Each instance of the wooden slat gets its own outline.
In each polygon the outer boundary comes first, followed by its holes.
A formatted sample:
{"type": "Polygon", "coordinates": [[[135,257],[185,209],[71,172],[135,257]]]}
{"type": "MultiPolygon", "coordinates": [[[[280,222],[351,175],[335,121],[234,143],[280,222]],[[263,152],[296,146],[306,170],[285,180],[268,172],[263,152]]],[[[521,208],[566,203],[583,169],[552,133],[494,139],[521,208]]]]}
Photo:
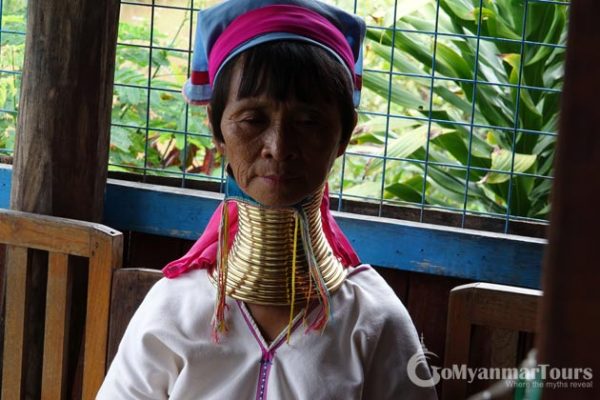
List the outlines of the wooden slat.
{"type": "Polygon", "coordinates": [[[98,235],[93,235],[90,245],[92,249],[89,265],[88,294],[88,299],[86,317],[83,382],[82,396],[83,400],[93,400],[104,378],[106,367],[106,357],[108,330],[109,306],[113,269],[120,268],[122,260],[122,236],[108,238],[98,235]]]}
{"type": "MultiPolygon", "coordinates": [[[[452,291],[450,296],[448,310],[444,364],[446,368],[450,367],[454,364],[459,364],[464,363],[468,360],[471,336],[471,325],[469,315],[469,304],[472,298],[472,291],[452,291]]],[[[458,399],[464,399],[466,394],[466,382],[458,380],[443,380],[442,393],[443,399],[451,400],[458,399]]]]}
{"type": "Polygon", "coordinates": [[[27,248],[21,247],[7,246],[6,281],[6,318],[5,322],[2,388],[2,399],[20,399],[22,395],[21,383],[23,371],[23,354],[26,301],[27,261],[27,248]]]}
{"type": "Polygon", "coordinates": [[[86,308],[88,314],[86,331],[84,389],[83,399],[93,399],[104,377],[108,323],[108,312],[112,269],[121,267],[123,238],[121,233],[103,225],[8,210],[0,210],[0,240],[10,243],[23,242],[22,246],[8,246],[10,258],[6,266],[6,319],[4,333],[4,345],[2,399],[19,399],[25,396],[47,399],[62,399],[69,391],[67,376],[69,334],[71,305],[71,289],[73,276],[68,267],[70,253],[77,256],[90,255],[89,287],[86,308]],[[49,251],[48,279],[47,286],[35,291],[45,295],[46,310],[44,315],[35,318],[46,325],[43,336],[44,348],[44,358],[41,350],[42,336],[40,331],[39,360],[31,358],[32,350],[25,338],[32,326],[26,323],[32,298],[29,287],[33,270],[28,264],[28,249],[24,246],[49,251]],[[38,370],[39,374],[33,377],[28,375],[33,370],[38,370]],[[82,249],[84,239],[86,249],[82,249]]]}
{"type": "Polygon", "coordinates": [[[107,365],[110,365],[116,353],[126,328],[133,315],[143,300],[150,289],[163,275],[160,270],[156,270],[137,268],[125,268],[114,271],[112,282],[110,315],[109,338],[107,356],[107,365]]]}
{"type": "Polygon", "coordinates": [[[68,314],[70,307],[70,293],[71,279],[68,266],[68,255],[63,253],[49,253],[49,264],[46,309],[46,317],[44,337],[44,348],[42,382],[42,399],[62,399],[66,392],[66,377],[68,329],[68,314]]]}
{"type": "MultiPolygon", "coordinates": [[[[468,364],[471,344],[471,329],[474,324],[490,327],[516,331],[531,332],[536,332],[537,314],[542,295],[542,291],[529,289],[482,283],[473,283],[454,288],[450,293],[446,342],[445,367],[451,368],[455,364],[468,364]]],[[[467,382],[463,380],[444,380],[442,393],[444,399],[460,399],[465,398],[467,390],[467,382]]],[[[507,346],[511,346],[516,351],[516,335],[507,346]]]]}
{"type": "Polygon", "coordinates": [[[521,289],[509,291],[505,289],[502,291],[498,290],[499,285],[483,284],[476,284],[479,286],[474,287],[474,300],[478,306],[471,310],[471,319],[473,324],[490,325],[500,328],[526,332],[536,332],[538,307],[541,300],[542,292],[537,290],[521,289]]]}
{"type": "Polygon", "coordinates": [[[51,217],[11,210],[0,209],[0,242],[8,244],[49,251],[56,251],[79,256],[89,257],[89,250],[90,236],[92,232],[99,231],[109,235],[116,231],[98,224],[92,224],[80,221],[51,217]]]}
{"type": "Polygon", "coordinates": [[[445,277],[425,274],[411,273],[409,276],[409,282],[407,290],[408,298],[405,304],[419,334],[423,334],[424,342],[428,350],[436,354],[438,358],[432,358],[430,362],[434,365],[440,365],[443,361],[445,350],[445,333],[447,325],[447,313],[438,310],[448,310],[449,295],[450,291],[456,286],[464,283],[463,279],[452,279],[445,277]]]}

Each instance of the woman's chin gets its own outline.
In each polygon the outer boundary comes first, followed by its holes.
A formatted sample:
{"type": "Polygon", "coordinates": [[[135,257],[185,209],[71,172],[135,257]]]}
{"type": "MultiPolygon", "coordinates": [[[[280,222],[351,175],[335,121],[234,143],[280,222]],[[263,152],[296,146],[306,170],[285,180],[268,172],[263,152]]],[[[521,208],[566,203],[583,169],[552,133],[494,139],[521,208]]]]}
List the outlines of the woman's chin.
{"type": "Polygon", "coordinates": [[[272,190],[254,194],[250,193],[249,194],[252,198],[261,204],[268,207],[277,208],[290,207],[300,202],[310,194],[297,193],[297,191],[284,188],[275,188],[272,190]]]}
{"type": "Polygon", "coordinates": [[[267,207],[274,208],[281,208],[290,207],[298,203],[307,196],[290,196],[290,194],[280,193],[269,193],[271,194],[260,196],[252,197],[261,204],[267,207]]]}

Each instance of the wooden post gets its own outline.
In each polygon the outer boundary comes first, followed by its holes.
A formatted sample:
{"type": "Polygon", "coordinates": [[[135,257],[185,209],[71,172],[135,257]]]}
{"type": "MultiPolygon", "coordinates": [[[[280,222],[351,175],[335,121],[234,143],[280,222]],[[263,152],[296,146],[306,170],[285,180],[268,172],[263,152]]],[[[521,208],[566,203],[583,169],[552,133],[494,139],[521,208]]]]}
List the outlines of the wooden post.
{"type": "MultiPolygon", "coordinates": [[[[119,0],[30,0],[28,4],[28,20],[25,59],[12,181],[11,202],[12,209],[91,221],[101,221],[107,170],[112,92],[119,9],[119,0]]],[[[25,370],[27,374],[26,398],[39,398],[41,371],[40,349],[42,345],[45,295],[45,275],[34,254],[28,280],[28,326],[30,330],[26,336],[27,355],[25,370]]],[[[74,287],[85,287],[85,275],[74,271],[74,287]]],[[[75,310],[73,321],[84,312],[75,310]]],[[[83,329],[72,326],[74,334],[83,329]]],[[[77,307],[76,293],[72,303],[77,307]]]]}
{"type": "MultiPolygon", "coordinates": [[[[562,97],[561,119],[557,146],[555,180],[553,191],[549,245],[545,256],[542,285],[544,292],[541,321],[541,333],[537,347],[540,351],[538,364],[549,364],[549,368],[593,368],[593,388],[544,389],[543,399],[600,399],[600,352],[598,342],[600,335],[600,209],[598,203],[600,196],[600,116],[598,95],[600,91],[600,30],[598,24],[600,17],[600,3],[596,0],[571,0],[564,90],[562,97]]],[[[581,376],[577,381],[590,380],[581,376]]]]}

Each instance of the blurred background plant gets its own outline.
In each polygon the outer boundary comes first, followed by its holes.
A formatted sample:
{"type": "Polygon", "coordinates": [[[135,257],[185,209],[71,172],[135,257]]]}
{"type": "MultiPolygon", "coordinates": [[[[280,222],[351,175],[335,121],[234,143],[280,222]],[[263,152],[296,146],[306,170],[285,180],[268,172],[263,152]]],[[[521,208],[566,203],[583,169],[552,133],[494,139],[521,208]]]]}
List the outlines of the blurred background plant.
{"type": "Polygon", "coordinates": [[[393,8],[378,21],[384,29],[373,27],[368,30],[367,49],[371,68],[392,72],[392,79],[372,69],[364,75],[364,86],[384,99],[390,99],[389,112],[393,117],[366,116],[354,138],[353,152],[385,156],[386,160],[371,158],[363,163],[350,164],[344,175],[344,194],[377,195],[383,178],[383,198],[463,210],[544,219],[548,217],[553,158],[562,83],[567,14],[566,7],[542,2],[506,0],[482,1],[452,0],[420,0],[411,2],[411,7],[396,10],[396,21],[389,21],[393,8]]]}
{"type": "Polygon", "coordinates": [[[23,64],[25,37],[25,23],[26,2],[16,0],[5,0],[2,4],[0,43],[0,160],[10,160],[10,155],[14,146],[16,122],[17,118],[21,76],[20,72],[23,64]]]}
{"type": "MultiPolygon", "coordinates": [[[[365,17],[369,26],[365,49],[364,89],[359,122],[346,156],[337,161],[330,179],[331,190],[346,198],[495,215],[547,219],[560,91],[562,84],[567,8],[561,3],[532,0],[393,0],[364,1],[342,0],[329,2],[365,17]]],[[[191,0],[156,1],[140,0],[122,1],[117,50],[109,170],[199,179],[221,180],[222,162],[212,144],[204,107],[186,107],[179,92],[187,76],[195,13],[190,10],[191,0]]],[[[25,21],[25,0],[6,0],[2,3],[0,77],[0,150],[9,155],[13,149],[21,66],[23,61],[25,21]]],[[[213,5],[218,0],[193,1],[195,9],[213,5]]]]}

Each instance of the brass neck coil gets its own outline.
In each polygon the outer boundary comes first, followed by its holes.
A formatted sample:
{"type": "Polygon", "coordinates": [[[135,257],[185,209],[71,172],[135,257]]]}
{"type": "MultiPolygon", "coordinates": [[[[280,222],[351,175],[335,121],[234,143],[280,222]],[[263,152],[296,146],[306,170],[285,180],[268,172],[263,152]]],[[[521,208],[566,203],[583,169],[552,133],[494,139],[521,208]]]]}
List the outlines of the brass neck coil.
{"type": "MultiPolygon", "coordinates": [[[[250,303],[266,305],[290,305],[292,301],[292,273],[294,242],[296,242],[295,289],[295,304],[311,298],[318,298],[315,283],[310,276],[306,250],[303,244],[300,231],[295,231],[298,211],[292,208],[270,209],[238,201],[238,230],[227,258],[226,293],[230,297],[250,303]]],[[[308,224],[307,230],[313,254],[326,286],[330,293],[336,290],[345,279],[345,270],[340,262],[335,256],[323,232],[320,208],[323,193],[321,189],[317,194],[311,197],[302,208],[308,224]]],[[[211,281],[216,284],[218,272],[215,268],[211,276],[211,281]]]]}

